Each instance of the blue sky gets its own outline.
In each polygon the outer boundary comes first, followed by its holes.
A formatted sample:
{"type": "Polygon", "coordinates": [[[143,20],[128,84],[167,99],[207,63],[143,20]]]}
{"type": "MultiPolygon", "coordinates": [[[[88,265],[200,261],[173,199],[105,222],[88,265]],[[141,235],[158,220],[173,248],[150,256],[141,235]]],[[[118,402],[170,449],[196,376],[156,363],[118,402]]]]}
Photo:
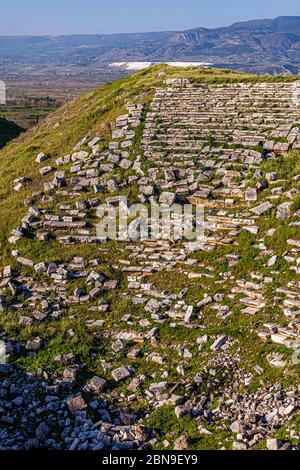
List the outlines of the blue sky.
{"type": "Polygon", "coordinates": [[[1,0],[0,19],[0,35],[8,35],[25,34],[32,35],[39,34],[101,33],[124,32],[134,32],[168,30],[181,30],[199,26],[212,27],[228,25],[236,21],[260,18],[273,18],[277,16],[290,15],[300,16],[300,0],[253,0],[249,1],[235,0],[1,0]]]}

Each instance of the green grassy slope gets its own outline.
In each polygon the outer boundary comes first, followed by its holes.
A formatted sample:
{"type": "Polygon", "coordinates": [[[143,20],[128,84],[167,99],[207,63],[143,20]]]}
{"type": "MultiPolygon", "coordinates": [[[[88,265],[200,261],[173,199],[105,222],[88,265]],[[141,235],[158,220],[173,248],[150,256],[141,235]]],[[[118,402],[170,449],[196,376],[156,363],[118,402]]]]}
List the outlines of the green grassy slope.
{"type": "Polygon", "coordinates": [[[285,78],[276,78],[242,74],[227,70],[190,68],[182,69],[163,65],[159,65],[114,82],[86,94],[82,97],[64,106],[50,116],[41,124],[27,132],[14,142],[0,152],[0,244],[4,240],[10,230],[14,227],[15,223],[26,211],[23,205],[23,201],[26,196],[26,191],[21,194],[13,192],[12,181],[18,177],[27,176],[33,179],[33,183],[28,191],[28,197],[34,189],[38,190],[42,188],[42,179],[38,172],[38,168],[34,161],[36,155],[40,152],[48,153],[54,158],[69,153],[77,142],[86,135],[100,135],[108,138],[111,130],[111,124],[117,116],[123,113],[126,102],[134,97],[140,97],[141,101],[149,101],[153,95],[155,87],[162,85],[166,78],[179,77],[187,77],[201,82],[212,83],[251,81],[286,81],[297,80],[297,77],[285,78]],[[167,73],[167,76],[158,76],[163,72],[167,73]],[[10,211],[13,206],[14,212],[10,211]]]}
{"type": "MultiPolygon", "coordinates": [[[[95,90],[75,101],[66,105],[49,117],[41,124],[22,135],[15,141],[0,151],[0,267],[14,263],[9,253],[15,248],[35,262],[71,261],[77,254],[90,261],[99,255],[101,263],[99,269],[110,278],[117,278],[121,287],[108,293],[110,311],[105,317],[105,323],[100,336],[93,335],[85,323],[90,314],[83,305],[77,305],[63,314],[63,319],[24,327],[19,325],[19,312],[8,311],[0,316],[0,329],[7,331],[15,340],[24,342],[34,337],[40,337],[47,345],[35,355],[20,355],[16,361],[22,366],[35,371],[40,367],[51,375],[61,367],[54,360],[55,356],[72,352],[78,356],[84,366],[83,381],[95,374],[104,375],[101,359],[110,360],[111,348],[106,332],[124,328],[123,315],[139,315],[138,309],[125,294],[127,290],[126,279],[112,267],[120,257],[115,241],[104,244],[103,249],[108,248],[107,253],[98,253],[94,246],[62,246],[55,239],[45,243],[29,238],[21,240],[16,247],[5,243],[11,230],[19,225],[21,218],[28,212],[28,207],[24,206],[24,199],[31,198],[33,192],[42,190],[45,179],[39,173],[39,165],[34,161],[39,152],[49,153],[51,157],[44,165],[50,165],[57,157],[69,154],[77,142],[87,135],[109,139],[112,125],[116,117],[125,113],[125,106],[128,101],[149,103],[152,98],[156,87],[162,85],[166,78],[185,77],[201,82],[217,83],[251,81],[296,80],[298,77],[286,78],[259,77],[226,71],[194,68],[182,69],[165,66],[156,66],[95,90]],[[19,192],[13,190],[13,180],[24,175],[33,180],[28,187],[19,192]],[[68,332],[72,329],[77,333],[73,339],[68,332]],[[97,351],[97,359],[90,353],[97,351]]],[[[286,386],[297,381],[296,370],[271,368],[266,358],[270,352],[277,351],[288,359],[291,353],[282,347],[264,343],[257,337],[256,328],[263,322],[277,320],[278,311],[267,312],[262,318],[248,317],[240,313],[239,306],[232,304],[232,317],[222,323],[217,320],[214,313],[209,312],[205,318],[205,329],[201,330],[205,335],[225,334],[237,340],[239,352],[243,368],[252,371],[254,366],[260,365],[265,372],[251,383],[253,390],[270,381],[284,380],[286,386]]],[[[238,248],[222,247],[216,252],[198,252],[194,257],[216,272],[224,272],[228,268],[224,264],[224,257],[233,250],[240,258],[238,265],[231,270],[235,278],[255,270],[260,270],[265,277],[269,271],[262,267],[262,260],[259,253],[253,248],[256,238],[247,232],[241,232],[238,248]]],[[[177,327],[176,331],[166,322],[160,326],[160,340],[156,350],[167,355],[170,367],[170,380],[177,376],[174,368],[178,363],[177,344],[195,345],[199,330],[177,327]]],[[[285,252],[287,238],[297,237],[297,228],[292,229],[271,215],[268,220],[259,222],[260,235],[264,236],[269,228],[274,227],[279,232],[267,245],[281,256],[285,252]]],[[[288,156],[264,162],[263,171],[277,171],[280,178],[286,178],[286,188],[291,187],[295,175],[300,173],[300,160],[298,151],[288,156]]],[[[194,305],[202,299],[202,287],[208,288],[213,296],[221,289],[209,276],[200,281],[186,278],[187,301],[194,305]]],[[[182,288],[182,278],[171,272],[154,273],[148,280],[160,291],[167,290],[171,293],[178,293],[182,288]]],[[[152,415],[148,426],[167,432],[175,426],[171,411],[167,408],[152,415]]],[[[196,353],[187,374],[192,377],[206,363],[209,350],[201,354],[196,353]]],[[[150,363],[142,358],[135,364],[140,374],[155,374],[158,365],[150,363]]],[[[283,265],[279,275],[274,275],[274,287],[290,280],[294,275],[283,265]]],[[[224,440],[219,430],[214,443],[210,437],[201,438],[203,442],[196,444],[198,448],[218,448],[218,439],[224,440]]],[[[195,425],[187,417],[178,423],[178,433],[188,432],[193,436],[195,425]]],[[[113,357],[120,367],[126,358],[126,350],[113,357]]],[[[69,293],[80,286],[80,280],[68,285],[69,293]]],[[[126,389],[122,383],[115,392],[117,397],[126,389]]],[[[227,296],[232,286],[229,282],[223,289],[227,296]]],[[[143,353],[149,353],[152,347],[145,343],[143,353]]]]}

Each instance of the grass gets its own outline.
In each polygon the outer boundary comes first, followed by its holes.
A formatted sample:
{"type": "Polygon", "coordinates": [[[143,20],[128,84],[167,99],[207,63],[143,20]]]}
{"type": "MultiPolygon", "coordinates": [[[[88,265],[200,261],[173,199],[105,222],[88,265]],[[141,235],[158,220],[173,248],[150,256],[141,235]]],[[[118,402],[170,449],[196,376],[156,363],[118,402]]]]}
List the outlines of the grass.
{"type": "MultiPolygon", "coordinates": [[[[253,373],[255,365],[260,365],[264,371],[261,376],[254,375],[250,388],[254,390],[265,384],[281,380],[286,386],[297,382],[296,371],[290,367],[285,370],[272,368],[266,359],[271,352],[280,352],[289,362],[291,353],[279,346],[263,343],[257,336],[264,322],[278,320],[279,308],[266,309],[255,318],[241,314],[240,295],[229,299],[237,279],[251,280],[252,271],[267,277],[269,270],[264,266],[267,257],[256,248],[257,238],[280,256],[287,252],[287,239],[299,237],[297,230],[289,227],[288,222],[277,221],[276,210],[258,220],[259,232],[258,237],[244,230],[240,234],[237,245],[223,246],[212,252],[199,252],[189,256],[200,264],[190,267],[192,271],[206,275],[200,279],[191,279],[178,270],[159,272],[149,276],[147,282],[153,283],[158,291],[167,290],[171,293],[178,293],[184,288],[188,289],[185,300],[190,305],[196,305],[207,294],[213,297],[216,293],[225,293],[225,300],[220,304],[229,306],[232,316],[226,320],[219,320],[210,305],[203,308],[190,330],[168,319],[158,324],[158,339],[155,351],[166,356],[166,363],[160,366],[146,359],[154,347],[148,340],[138,345],[143,357],[130,363],[147,379],[138,392],[138,399],[142,401],[145,388],[152,382],[164,380],[164,371],[168,370],[170,380],[178,381],[182,378],[176,369],[183,361],[177,349],[183,344],[194,356],[184,362],[186,368],[185,379],[192,380],[198,372],[204,369],[210,356],[210,347],[214,338],[224,333],[233,341],[229,351],[234,353],[238,350],[244,369],[253,373]],[[202,352],[198,351],[197,337],[208,334],[209,340],[202,352]],[[238,254],[239,260],[235,267],[229,268],[226,254],[238,254]],[[270,239],[264,236],[269,228],[276,228],[276,234],[270,239]],[[220,274],[231,271],[232,278],[223,283],[220,274]]],[[[74,145],[86,135],[103,137],[106,147],[116,116],[124,114],[127,101],[144,102],[146,112],[156,89],[168,77],[189,77],[195,82],[215,83],[272,81],[287,81],[295,78],[261,77],[220,70],[192,68],[181,69],[164,66],[155,66],[90,92],[75,101],[64,106],[35,128],[30,130],[0,151],[0,267],[11,263],[17,271],[18,267],[10,252],[13,248],[6,241],[10,231],[18,225],[27,211],[23,200],[31,197],[33,191],[41,191],[46,178],[40,176],[35,158],[39,152],[50,153],[50,166],[57,157],[71,153],[74,145]],[[17,193],[13,189],[13,179],[26,175],[33,180],[25,189],[17,193]],[[157,76],[164,71],[166,76],[157,76]]],[[[34,354],[20,353],[15,358],[20,367],[34,371],[40,368],[51,374],[62,371],[63,367],[54,361],[55,355],[73,352],[82,366],[82,382],[96,374],[111,380],[111,371],[103,369],[101,360],[112,362],[114,367],[129,363],[127,354],[136,344],[128,341],[123,350],[117,354],[112,353],[111,344],[118,331],[131,330],[142,333],[148,330],[140,324],[140,319],[150,319],[142,307],[137,307],[127,296],[127,279],[114,266],[120,258],[126,259],[129,254],[124,245],[111,241],[100,246],[62,246],[56,241],[41,242],[33,238],[26,238],[17,243],[21,254],[36,262],[68,262],[80,254],[87,262],[98,257],[101,262],[97,270],[118,281],[118,290],[101,293],[108,301],[109,309],[107,313],[89,312],[86,305],[71,305],[64,310],[60,320],[49,320],[26,327],[19,326],[19,316],[28,314],[25,309],[0,315],[0,328],[23,346],[29,339],[39,336],[42,341],[42,348],[34,354]],[[104,321],[103,326],[91,328],[86,325],[88,319],[100,319],[104,321]],[[132,324],[122,321],[123,315],[130,315],[132,324]],[[68,333],[74,329],[74,337],[68,333]]],[[[162,441],[166,438],[172,445],[179,434],[188,433],[192,438],[192,449],[216,449],[224,446],[230,449],[231,441],[227,432],[210,425],[211,436],[200,435],[195,419],[187,415],[177,421],[173,407],[163,407],[151,414],[146,424],[162,433],[158,448],[164,448],[162,441]]],[[[264,172],[277,171],[280,178],[285,178],[284,189],[300,186],[291,179],[300,172],[299,152],[293,152],[288,156],[265,161],[262,166],[264,172]]],[[[281,272],[273,274],[274,281],[264,294],[271,301],[276,295],[276,287],[296,278],[282,258],[278,263],[281,272]]],[[[136,134],[131,160],[140,152],[143,124],[136,134]]],[[[132,202],[137,199],[137,189],[130,185],[122,194],[127,194],[132,202]]],[[[119,385],[111,384],[116,397],[126,390],[128,382],[119,385]]],[[[67,285],[68,294],[78,287],[87,287],[80,279],[67,285]]],[[[142,155],[141,161],[144,171],[156,165],[142,155]]],[[[61,201],[56,195],[52,202],[44,207],[51,212],[61,201]]],[[[54,291],[47,294],[49,301],[57,301],[54,291]]],[[[267,190],[258,196],[263,199],[271,193],[267,190]]],[[[92,194],[87,192],[81,197],[88,197],[92,194]]],[[[300,206],[297,198],[294,209],[300,206]]]]}
{"type": "Polygon", "coordinates": [[[69,153],[76,143],[85,135],[100,135],[108,140],[114,119],[119,115],[125,112],[124,106],[128,100],[141,101],[148,103],[153,95],[155,87],[161,86],[166,78],[178,77],[189,78],[196,82],[208,83],[251,82],[291,81],[297,78],[260,76],[250,75],[224,70],[191,68],[181,69],[173,67],[159,65],[113,82],[86,94],[73,102],[67,104],[48,117],[39,125],[31,129],[0,152],[0,173],[1,177],[0,200],[0,211],[2,216],[0,223],[0,243],[4,241],[8,233],[13,227],[16,219],[21,217],[25,212],[22,202],[24,198],[29,196],[33,190],[41,190],[43,179],[39,174],[34,159],[38,152],[50,153],[53,161],[56,157],[69,153]],[[32,178],[32,183],[28,189],[16,194],[12,188],[12,180],[25,175],[32,178]],[[162,71],[168,75],[162,78],[158,76],[162,71]],[[9,209],[14,206],[14,213],[9,209]]]}
{"type": "Polygon", "coordinates": [[[196,420],[188,414],[179,419],[175,415],[173,407],[165,405],[160,408],[152,414],[145,424],[152,429],[156,430],[160,436],[159,443],[155,446],[155,450],[172,450],[175,439],[185,434],[189,435],[192,439],[188,450],[217,450],[224,446],[228,450],[230,450],[231,444],[229,439],[232,433],[218,429],[213,425],[204,424],[205,428],[213,434],[209,435],[204,435],[199,432],[196,420]],[[162,443],[166,440],[170,445],[166,446],[162,443]]]}

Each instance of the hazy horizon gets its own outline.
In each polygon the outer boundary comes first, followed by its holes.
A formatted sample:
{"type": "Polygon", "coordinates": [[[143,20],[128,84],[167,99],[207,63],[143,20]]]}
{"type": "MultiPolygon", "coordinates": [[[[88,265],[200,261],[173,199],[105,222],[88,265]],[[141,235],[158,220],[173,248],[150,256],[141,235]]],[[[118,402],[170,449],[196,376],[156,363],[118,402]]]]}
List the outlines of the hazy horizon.
{"type": "MultiPolygon", "coordinates": [[[[115,31],[107,33],[100,32],[80,33],[72,33],[44,34],[0,34],[0,37],[17,37],[15,36],[24,37],[49,37],[72,36],[76,36],[99,35],[103,35],[107,36],[114,35],[141,34],[165,32],[175,32],[188,30],[192,30],[193,28],[197,28],[197,26],[194,26],[190,28],[168,29],[151,30],[139,31],[125,31],[121,32],[119,31],[115,31]]],[[[209,29],[215,29],[223,27],[228,27],[236,23],[241,22],[249,22],[257,20],[270,20],[275,19],[279,16],[275,17],[255,18],[251,18],[247,20],[243,20],[235,21],[230,23],[224,24],[214,27],[210,27],[199,24],[198,27],[201,27],[209,29]]],[[[300,17],[300,13],[299,15],[278,15],[280,16],[293,17],[300,17]]]]}
{"type": "Polygon", "coordinates": [[[188,0],[183,4],[181,0],[153,0],[147,4],[143,4],[138,0],[111,0],[109,3],[95,0],[72,0],[66,0],[63,4],[58,0],[54,0],[50,3],[43,2],[43,4],[37,0],[14,0],[3,5],[0,20],[0,36],[52,36],[98,34],[118,34],[169,31],[179,31],[200,27],[213,28],[227,26],[237,22],[261,19],[270,19],[280,16],[300,16],[300,4],[298,0],[253,0],[251,4],[243,4],[237,0],[224,1],[220,0],[212,0],[208,3],[200,0],[188,0]]]}

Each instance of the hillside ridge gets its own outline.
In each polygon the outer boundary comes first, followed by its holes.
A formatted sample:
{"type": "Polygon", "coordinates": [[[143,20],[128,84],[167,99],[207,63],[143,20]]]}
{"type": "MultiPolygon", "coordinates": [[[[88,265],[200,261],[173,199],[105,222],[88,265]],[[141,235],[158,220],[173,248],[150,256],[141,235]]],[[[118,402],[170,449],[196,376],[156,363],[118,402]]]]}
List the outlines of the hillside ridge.
{"type": "Polygon", "coordinates": [[[299,275],[300,90],[297,78],[247,76],[228,71],[156,66],[91,92],[48,117],[46,121],[0,151],[1,192],[0,247],[0,336],[10,363],[0,366],[6,384],[13,384],[0,399],[2,449],[29,448],[116,450],[153,449],[298,449],[299,415],[298,353],[299,349],[299,275]],[[170,232],[147,220],[150,238],[141,237],[141,216],[136,213],[137,204],[148,210],[158,203],[165,214],[176,208],[170,232]],[[98,230],[103,208],[113,211],[126,210],[130,226],[112,239],[98,230]],[[193,206],[192,221],[196,227],[196,207],[204,207],[203,232],[193,240],[177,234],[183,223],[180,208],[193,206]]]}

